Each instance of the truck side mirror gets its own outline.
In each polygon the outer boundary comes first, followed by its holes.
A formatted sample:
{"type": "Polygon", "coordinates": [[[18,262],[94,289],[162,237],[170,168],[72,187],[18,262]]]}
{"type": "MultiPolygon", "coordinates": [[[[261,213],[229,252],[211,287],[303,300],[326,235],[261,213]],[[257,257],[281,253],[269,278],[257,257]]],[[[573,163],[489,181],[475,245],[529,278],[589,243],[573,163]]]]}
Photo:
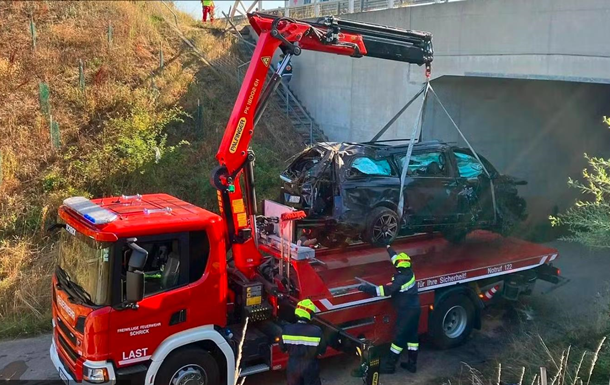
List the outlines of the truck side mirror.
{"type": "Polygon", "coordinates": [[[136,244],[137,239],[133,238],[127,240],[127,245],[132,251],[128,265],[128,270],[126,273],[126,301],[131,304],[134,304],[142,300],[144,296],[144,274],[143,270],[146,264],[148,253],[145,249],[136,244]]]}
{"type": "Polygon", "coordinates": [[[128,271],[126,274],[126,302],[134,304],[141,301],[144,296],[144,273],[140,271],[128,271]]]}
{"type": "Polygon", "coordinates": [[[136,244],[135,239],[128,241],[127,245],[132,251],[131,255],[129,259],[129,271],[134,271],[143,269],[146,263],[148,252],[143,248],[136,244]]]}

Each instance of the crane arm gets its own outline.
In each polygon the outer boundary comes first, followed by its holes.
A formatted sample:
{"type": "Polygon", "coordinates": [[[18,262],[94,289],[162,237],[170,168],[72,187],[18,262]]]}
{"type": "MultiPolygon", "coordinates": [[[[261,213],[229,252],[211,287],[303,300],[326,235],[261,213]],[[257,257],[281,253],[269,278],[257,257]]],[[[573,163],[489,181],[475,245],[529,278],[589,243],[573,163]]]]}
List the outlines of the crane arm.
{"type": "Polygon", "coordinates": [[[212,174],[212,183],[218,189],[220,210],[226,221],[236,267],[250,278],[262,259],[252,239],[255,224],[256,200],[254,189],[253,164],[254,156],[249,150],[256,123],[261,116],[269,97],[279,84],[283,69],[293,55],[299,55],[303,49],[359,58],[365,56],[380,58],[429,66],[433,56],[431,34],[351,21],[345,21],[329,17],[320,19],[314,23],[255,13],[248,15],[249,21],[259,38],[216,156],[219,165],[212,174]],[[286,53],[286,58],[266,86],[267,73],[274,54],[279,47],[286,53]],[[245,179],[245,201],[239,181],[243,171],[245,179]]]}

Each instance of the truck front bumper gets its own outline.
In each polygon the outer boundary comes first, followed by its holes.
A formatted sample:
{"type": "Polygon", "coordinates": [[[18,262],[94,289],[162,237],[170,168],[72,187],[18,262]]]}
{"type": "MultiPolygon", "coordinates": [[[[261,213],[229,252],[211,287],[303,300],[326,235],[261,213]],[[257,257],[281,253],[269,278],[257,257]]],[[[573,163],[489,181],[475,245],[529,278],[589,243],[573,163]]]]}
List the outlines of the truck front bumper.
{"type": "Polygon", "coordinates": [[[60,377],[67,385],[80,384],[84,384],[99,385],[103,384],[114,385],[116,382],[116,376],[113,365],[111,363],[99,361],[85,361],[84,366],[91,368],[107,368],[109,381],[105,383],[92,383],[84,380],[79,383],[69,373],[64,366],[59,357],[57,347],[56,347],[54,338],[52,336],[52,342],[50,348],[50,358],[60,377]]]}

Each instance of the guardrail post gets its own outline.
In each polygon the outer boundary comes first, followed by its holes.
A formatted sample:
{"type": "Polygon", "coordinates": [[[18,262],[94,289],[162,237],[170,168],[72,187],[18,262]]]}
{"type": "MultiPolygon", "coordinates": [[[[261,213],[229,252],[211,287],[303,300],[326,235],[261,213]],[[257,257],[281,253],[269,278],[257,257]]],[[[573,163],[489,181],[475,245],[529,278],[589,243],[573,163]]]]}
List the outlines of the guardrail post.
{"type": "Polygon", "coordinates": [[[388,8],[390,8],[390,9],[394,7],[394,0],[388,0],[388,8]]]}
{"type": "Polygon", "coordinates": [[[319,2],[318,0],[314,0],[314,15],[315,17],[319,17],[320,15],[320,7],[319,2]]]}
{"type": "Polygon", "coordinates": [[[348,13],[354,13],[354,1],[356,0],[348,0],[348,13]]]}
{"type": "Polygon", "coordinates": [[[284,11],[284,15],[285,17],[289,17],[290,13],[289,8],[289,0],[286,0],[285,2],[284,11]]]}

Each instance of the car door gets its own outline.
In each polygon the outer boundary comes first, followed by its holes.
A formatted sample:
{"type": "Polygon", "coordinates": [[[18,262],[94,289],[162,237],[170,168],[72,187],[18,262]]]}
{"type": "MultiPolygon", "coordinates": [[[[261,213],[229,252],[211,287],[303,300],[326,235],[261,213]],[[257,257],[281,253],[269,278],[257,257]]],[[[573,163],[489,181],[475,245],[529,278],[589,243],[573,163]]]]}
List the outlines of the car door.
{"type": "MultiPolygon", "coordinates": [[[[462,194],[464,201],[462,204],[466,206],[465,211],[475,211],[478,220],[493,220],[493,202],[491,194],[491,184],[489,179],[485,173],[482,166],[469,150],[462,149],[453,149],[452,151],[455,158],[457,179],[463,190],[462,194]]],[[[494,172],[490,165],[486,165],[489,172],[494,172]]]]}
{"type": "Polygon", "coordinates": [[[363,218],[365,218],[369,211],[383,202],[395,205],[398,201],[400,181],[397,170],[393,167],[389,158],[376,158],[362,155],[364,156],[357,156],[349,160],[348,167],[346,167],[346,174],[341,186],[344,203],[344,207],[348,208],[352,210],[356,209],[360,210],[363,218]]]}
{"type": "MultiPolygon", "coordinates": [[[[458,185],[447,154],[441,148],[413,153],[410,160],[407,173],[408,178],[404,187],[405,208],[413,225],[421,225],[454,222],[458,216],[458,185]]],[[[397,163],[403,167],[405,155],[397,157],[397,163]]]]}

